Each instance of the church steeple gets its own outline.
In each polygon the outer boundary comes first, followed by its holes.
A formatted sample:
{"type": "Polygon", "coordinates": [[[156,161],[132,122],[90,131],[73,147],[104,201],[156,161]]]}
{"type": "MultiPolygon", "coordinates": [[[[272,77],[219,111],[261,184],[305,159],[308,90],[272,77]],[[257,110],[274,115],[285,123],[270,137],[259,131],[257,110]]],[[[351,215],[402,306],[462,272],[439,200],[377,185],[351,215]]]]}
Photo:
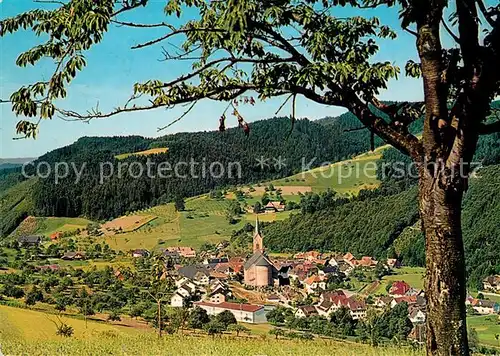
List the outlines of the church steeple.
{"type": "Polygon", "coordinates": [[[256,218],[255,230],[253,238],[253,252],[255,253],[260,252],[262,253],[264,251],[263,238],[260,232],[259,228],[259,224],[258,215],[256,218]]]}

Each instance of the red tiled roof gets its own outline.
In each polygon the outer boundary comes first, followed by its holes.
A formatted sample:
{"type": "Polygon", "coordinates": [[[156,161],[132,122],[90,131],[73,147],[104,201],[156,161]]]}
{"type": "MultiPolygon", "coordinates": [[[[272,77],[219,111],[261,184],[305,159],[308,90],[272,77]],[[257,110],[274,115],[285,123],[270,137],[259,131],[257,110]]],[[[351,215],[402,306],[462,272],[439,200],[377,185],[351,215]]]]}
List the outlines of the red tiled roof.
{"type": "Polygon", "coordinates": [[[316,282],[317,283],[319,283],[323,281],[324,280],[320,277],[316,275],[314,275],[309,277],[303,282],[309,285],[311,285],[316,282]]]}
{"type": "Polygon", "coordinates": [[[408,303],[409,304],[416,303],[417,299],[417,297],[415,296],[401,296],[403,297],[398,297],[394,298],[397,304],[404,302],[408,303]]]}
{"type": "Polygon", "coordinates": [[[347,253],[343,256],[344,260],[350,261],[350,260],[354,259],[354,256],[349,252],[347,253]]]}
{"type": "Polygon", "coordinates": [[[240,310],[248,312],[255,312],[261,309],[263,309],[263,306],[247,304],[243,304],[227,302],[219,303],[218,304],[214,303],[206,302],[202,301],[200,302],[196,302],[193,304],[203,306],[214,307],[231,310],[240,310]]]}
{"type": "Polygon", "coordinates": [[[392,285],[389,292],[391,293],[389,294],[400,295],[404,295],[410,288],[410,287],[407,282],[401,281],[394,281],[392,285]]]}

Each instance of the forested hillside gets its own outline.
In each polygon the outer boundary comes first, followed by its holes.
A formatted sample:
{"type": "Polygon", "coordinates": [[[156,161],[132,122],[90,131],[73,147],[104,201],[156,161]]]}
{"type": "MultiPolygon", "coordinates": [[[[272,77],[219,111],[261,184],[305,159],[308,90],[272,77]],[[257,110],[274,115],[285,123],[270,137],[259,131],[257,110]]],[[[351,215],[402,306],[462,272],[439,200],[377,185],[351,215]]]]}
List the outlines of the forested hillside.
{"type": "Polygon", "coordinates": [[[385,196],[381,195],[370,199],[357,199],[332,208],[320,210],[313,213],[307,213],[295,214],[286,220],[268,225],[265,230],[266,242],[266,247],[274,251],[306,251],[314,249],[329,251],[351,252],[356,255],[367,254],[379,257],[385,257],[386,252],[394,240],[407,226],[412,225],[418,220],[418,213],[416,201],[416,188],[395,195],[385,196]]]}
{"type": "MultiPolygon", "coordinates": [[[[362,194],[355,200],[310,213],[295,214],[288,219],[270,224],[265,227],[266,245],[271,251],[307,251],[313,249],[345,252],[349,251],[356,255],[369,255],[379,258],[398,257],[405,265],[424,266],[425,260],[424,239],[419,227],[416,195],[417,191],[416,186],[395,194],[390,194],[391,189],[384,189],[384,184],[380,191],[362,194]]],[[[493,165],[480,170],[476,177],[470,180],[470,187],[465,197],[463,208],[463,226],[469,284],[477,286],[486,275],[500,272],[500,196],[500,165],[493,165]]]]}
{"type": "MultiPolygon", "coordinates": [[[[366,130],[349,132],[347,130],[358,127],[357,119],[345,114],[342,118],[327,119],[318,123],[307,120],[298,120],[292,129],[290,118],[274,118],[253,123],[248,138],[239,127],[222,132],[181,133],[153,139],[138,136],[122,137],[83,137],[73,144],[47,153],[34,163],[47,162],[53,167],[58,162],[66,162],[74,165],[79,170],[84,169],[79,181],[75,172],[71,168],[69,176],[55,184],[54,172],[45,179],[39,179],[29,191],[34,205],[17,214],[17,219],[1,217],[2,234],[7,234],[16,227],[12,223],[28,212],[41,216],[83,216],[96,220],[102,220],[120,216],[128,212],[171,201],[177,196],[188,197],[208,192],[214,188],[286,177],[303,169],[303,163],[315,167],[327,161],[338,161],[369,150],[369,137],[366,130]],[[151,161],[153,176],[157,177],[159,163],[167,161],[173,168],[179,162],[197,162],[192,173],[190,167],[180,167],[180,173],[188,177],[149,178],[146,169],[147,159],[151,161]],[[168,149],[167,153],[148,156],[132,156],[119,160],[115,156],[159,147],[168,149]],[[221,177],[214,177],[207,173],[212,162],[219,162],[226,171],[221,177]],[[101,170],[108,176],[111,164],[116,171],[100,183],[101,170]],[[131,177],[139,172],[139,166],[133,162],[141,163],[145,173],[136,178],[131,177]],[[241,169],[240,178],[235,167],[233,162],[239,162],[241,169]],[[260,167],[257,160],[266,159],[264,168],[260,167]],[[281,158],[284,165],[277,167],[276,160],[281,158]],[[122,166],[122,175],[118,174],[119,162],[122,166]],[[127,169],[132,163],[136,166],[131,170],[127,169]],[[102,167],[103,162],[110,163],[102,167]]],[[[6,189],[23,179],[17,171],[0,177],[0,186],[6,189]]],[[[33,167],[29,166],[28,173],[33,174],[33,167]]]]}

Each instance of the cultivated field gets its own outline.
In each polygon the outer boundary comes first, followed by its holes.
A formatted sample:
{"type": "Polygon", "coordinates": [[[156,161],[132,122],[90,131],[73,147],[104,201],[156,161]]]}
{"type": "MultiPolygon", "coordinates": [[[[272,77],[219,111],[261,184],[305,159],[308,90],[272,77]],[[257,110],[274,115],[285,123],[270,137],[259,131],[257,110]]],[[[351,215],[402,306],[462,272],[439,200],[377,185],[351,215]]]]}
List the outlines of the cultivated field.
{"type": "Polygon", "coordinates": [[[376,162],[381,158],[382,152],[386,147],[384,146],[377,149],[373,152],[363,154],[352,159],[317,168],[286,178],[271,182],[275,185],[294,186],[302,187],[307,186],[315,192],[320,192],[329,189],[333,190],[342,195],[357,195],[361,189],[374,189],[378,187],[380,182],[376,177],[376,162]]]}
{"type": "Polygon", "coordinates": [[[87,219],[83,218],[52,217],[37,217],[29,216],[24,220],[12,234],[15,236],[34,234],[48,236],[56,232],[73,232],[73,231],[85,229],[91,221],[87,219]]]}
{"type": "Polygon", "coordinates": [[[125,159],[131,156],[146,156],[150,155],[166,153],[168,152],[168,148],[153,148],[155,149],[151,149],[143,151],[132,153],[126,153],[115,156],[116,159],[120,160],[125,159]]]}
{"type": "MultiPolygon", "coordinates": [[[[281,190],[283,196],[299,195],[299,193],[304,194],[313,190],[310,186],[305,186],[283,185],[281,186],[273,186],[277,190],[281,190]]],[[[249,194],[253,196],[261,197],[266,191],[266,186],[254,186],[252,191],[249,190],[249,188],[242,189],[242,191],[249,194]]]]}
{"type": "Polygon", "coordinates": [[[261,337],[248,338],[229,335],[213,338],[198,334],[164,336],[160,341],[154,333],[89,321],[86,328],[83,320],[66,318],[66,322],[75,328],[75,335],[70,338],[55,336],[56,327],[45,314],[33,311],[0,306],[0,320],[1,350],[6,355],[66,355],[173,355],[186,356],[209,355],[218,356],[277,355],[281,356],[298,355],[322,356],[331,355],[354,356],[412,356],[423,355],[422,352],[399,348],[373,348],[366,345],[318,339],[313,341],[276,340],[271,336],[266,335],[264,330],[255,330],[261,337]]]}
{"type": "Polygon", "coordinates": [[[153,215],[128,215],[126,216],[120,217],[111,221],[107,222],[101,226],[101,229],[105,235],[113,235],[119,231],[122,232],[131,232],[136,230],[157,218],[157,216],[153,215]]]}

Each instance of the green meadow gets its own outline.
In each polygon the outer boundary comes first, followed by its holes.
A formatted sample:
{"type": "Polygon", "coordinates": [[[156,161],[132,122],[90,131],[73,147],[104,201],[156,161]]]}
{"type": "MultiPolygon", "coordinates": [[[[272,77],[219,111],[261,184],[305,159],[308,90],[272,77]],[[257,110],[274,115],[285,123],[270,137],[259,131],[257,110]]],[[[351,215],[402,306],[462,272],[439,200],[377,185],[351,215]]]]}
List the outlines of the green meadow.
{"type": "Polygon", "coordinates": [[[81,319],[64,318],[64,322],[72,326],[75,331],[74,336],[66,338],[56,335],[55,316],[30,310],[0,306],[0,322],[1,352],[8,355],[169,355],[190,356],[194,355],[233,356],[261,355],[276,356],[302,355],[319,356],[335,355],[350,356],[412,356],[423,355],[422,351],[415,351],[405,348],[373,348],[367,345],[321,339],[310,341],[297,341],[277,339],[266,334],[264,330],[252,337],[225,334],[219,337],[209,337],[201,333],[168,335],[164,336],[160,339],[151,331],[143,330],[100,322],[88,321],[87,324],[81,319]]]}
{"type": "Polygon", "coordinates": [[[316,168],[309,171],[300,173],[291,177],[273,181],[273,185],[288,186],[310,186],[314,192],[320,192],[329,189],[333,190],[342,195],[357,195],[361,189],[374,189],[378,187],[380,182],[376,177],[376,163],[381,158],[382,152],[387,146],[383,146],[372,152],[366,153],[348,160],[316,168]]]}

